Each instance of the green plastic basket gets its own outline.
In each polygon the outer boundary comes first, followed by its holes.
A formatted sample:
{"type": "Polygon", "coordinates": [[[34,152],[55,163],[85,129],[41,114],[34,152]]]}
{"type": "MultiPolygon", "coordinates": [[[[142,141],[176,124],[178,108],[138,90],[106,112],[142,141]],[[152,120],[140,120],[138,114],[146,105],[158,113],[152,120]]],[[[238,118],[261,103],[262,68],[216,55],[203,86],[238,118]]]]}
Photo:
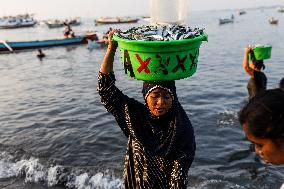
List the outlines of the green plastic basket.
{"type": "Polygon", "coordinates": [[[256,60],[260,60],[269,59],[271,57],[271,53],[272,47],[271,45],[263,45],[265,46],[261,46],[253,48],[252,50],[254,54],[256,60]]]}
{"type": "Polygon", "coordinates": [[[198,60],[199,52],[199,48],[202,42],[203,41],[207,41],[208,37],[205,33],[203,35],[194,38],[181,40],[169,41],[139,41],[123,39],[118,37],[119,36],[114,35],[113,40],[117,41],[121,52],[121,60],[124,67],[124,72],[129,76],[138,80],[151,81],[158,81],[177,80],[192,76],[196,72],[198,60]]]}

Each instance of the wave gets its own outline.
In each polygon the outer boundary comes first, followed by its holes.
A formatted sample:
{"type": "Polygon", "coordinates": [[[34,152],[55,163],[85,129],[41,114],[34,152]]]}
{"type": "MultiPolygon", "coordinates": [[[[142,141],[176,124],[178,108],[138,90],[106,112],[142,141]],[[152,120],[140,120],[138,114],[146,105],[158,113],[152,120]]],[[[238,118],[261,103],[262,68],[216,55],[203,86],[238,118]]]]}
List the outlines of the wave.
{"type": "Polygon", "coordinates": [[[16,161],[14,156],[8,152],[2,151],[4,152],[0,152],[0,179],[6,179],[16,177],[24,178],[24,182],[31,183],[37,183],[45,185],[49,187],[56,186],[63,186],[68,188],[85,189],[116,189],[122,187],[122,179],[118,178],[106,171],[106,173],[98,172],[94,174],[87,172],[83,168],[77,169],[74,167],[66,167],[59,165],[51,165],[47,166],[40,162],[40,159],[34,157],[30,157],[26,159],[23,159],[16,161]]]}

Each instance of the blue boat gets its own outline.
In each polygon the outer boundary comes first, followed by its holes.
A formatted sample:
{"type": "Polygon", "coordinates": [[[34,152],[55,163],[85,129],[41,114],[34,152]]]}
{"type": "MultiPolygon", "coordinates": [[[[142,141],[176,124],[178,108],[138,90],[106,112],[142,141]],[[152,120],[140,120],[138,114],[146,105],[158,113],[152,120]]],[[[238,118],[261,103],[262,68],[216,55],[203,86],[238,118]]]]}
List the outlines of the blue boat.
{"type": "Polygon", "coordinates": [[[84,36],[76,36],[78,37],[70,38],[57,39],[47,40],[27,41],[18,42],[14,42],[0,41],[0,52],[11,52],[19,50],[33,49],[49,47],[60,46],[73,45],[77,44],[81,44],[86,43],[86,37],[84,36]]]}

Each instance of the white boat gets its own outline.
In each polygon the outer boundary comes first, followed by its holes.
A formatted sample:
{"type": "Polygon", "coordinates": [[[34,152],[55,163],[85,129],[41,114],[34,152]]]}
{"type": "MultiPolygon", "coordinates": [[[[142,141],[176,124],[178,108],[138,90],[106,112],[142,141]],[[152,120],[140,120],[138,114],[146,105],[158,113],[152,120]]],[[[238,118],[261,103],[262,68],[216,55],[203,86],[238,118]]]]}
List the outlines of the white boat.
{"type": "Polygon", "coordinates": [[[117,24],[132,23],[137,23],[139,19],[138,18],[126,17],[102,17],[94,20],[97,25],[102,24],[117,24]]]}
{"type": "Polygon", "coordinates": [[[64,21],[63,21],[56,19],[52,19],[45,21],[45,24],[50,28],[57,28],[65,26],[64,25],[64,21]]]}
{"type": "Polygon", "coordinates": [[[24,15],[12,16],[0,18],[0,29],[8,29],[17,28],[26,27],[30,27],[34,26],[37,22],[37,21],[33,19],[33,17],[27,14],[28,15],[24,15]]]}

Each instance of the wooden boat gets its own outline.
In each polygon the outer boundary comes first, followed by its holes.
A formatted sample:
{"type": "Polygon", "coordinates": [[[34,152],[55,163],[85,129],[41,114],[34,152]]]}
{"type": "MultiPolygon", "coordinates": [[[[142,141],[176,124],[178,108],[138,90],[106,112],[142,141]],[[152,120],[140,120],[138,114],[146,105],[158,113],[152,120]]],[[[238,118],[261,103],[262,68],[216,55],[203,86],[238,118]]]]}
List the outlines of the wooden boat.
{"type": "Polygon", "coordinates": [[[272,17],[270,18],[268,19],[270,20],[268,20],[270,24],[272,24],[277,25],[278,23],[278,19],[276,19],[272,17]]]}
{"type": "Polygon", "coordinates": [[[65,38],[57,39],[43,40],[29,41],[15,42],[1,41],[0,39],[0,53],[4,53],[17,51],[21,50],[34,49],[44,48],[51,47],[62,46],[73,45],[86,44],[88,39],[93,40],[101,47],[105,46],[106,45],[105,41],[97,39],[96,37],[96,33],[92,32],[87,32],[83,35],[77,36],[73,38],[65,38]]]}
{"type": "Polygon", "coordinates": [[[95,22],[97,25],[102,24],[116,24],[131,23],[137,23],[139,19],[138,18],[124,17],[102,17],[97,19],[96,18],[95,22]]]}
{"type": "Polygon", "coordinates": [[[13,42],[0,41],[0,52],[10,52],[19,50],[34,49],[49,47],[60,46],[73,45],[78,44],[82,44],[86,42],[86,38],[83,36],[77,36],[79,37],[69,38],[59,39],[43,40],[31,41],[13,42]]]}
{"type": "Polygon", "coordinates": [[[79,18],[74,18],[76,19],[64,20],[66,21],[56,19],[52,20],[52,19],[45,21],[45,24],[50,28],[58,28],[66,26],[64,25],[77,26],[81,24],[81,22],[79,18]]]}

